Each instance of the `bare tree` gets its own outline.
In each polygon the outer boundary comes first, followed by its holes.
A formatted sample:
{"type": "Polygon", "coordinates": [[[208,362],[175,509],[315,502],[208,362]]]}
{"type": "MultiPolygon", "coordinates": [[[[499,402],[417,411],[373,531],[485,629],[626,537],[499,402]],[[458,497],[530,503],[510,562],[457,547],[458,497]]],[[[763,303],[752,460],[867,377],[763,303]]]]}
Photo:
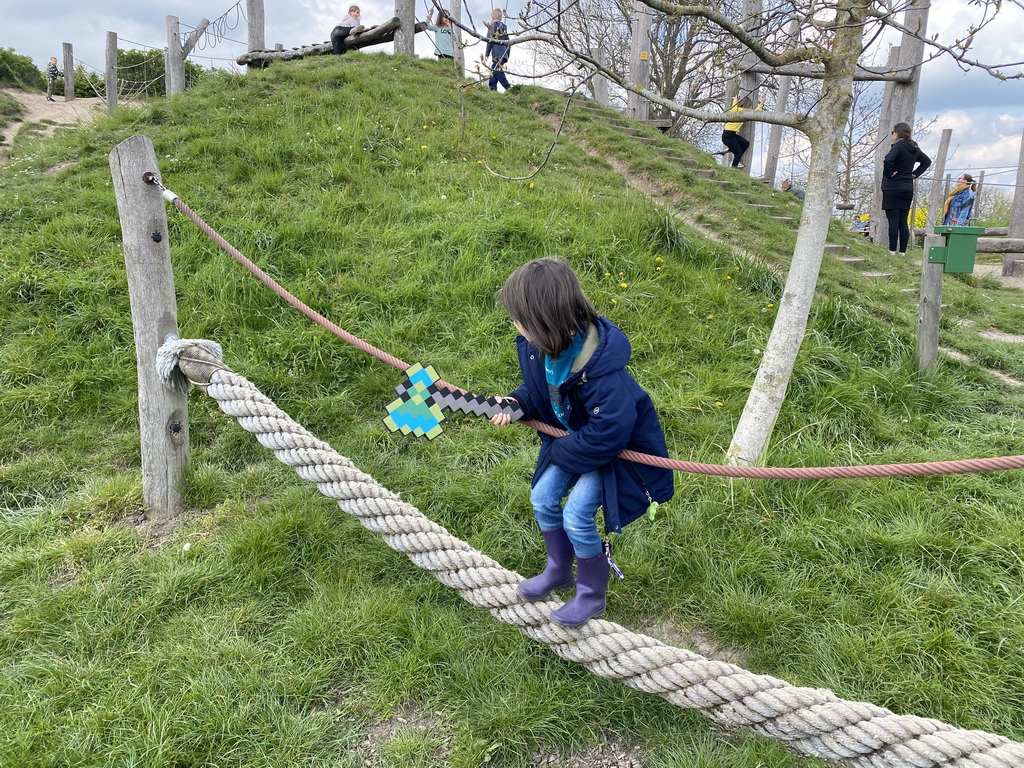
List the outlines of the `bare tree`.
{"type": "Polygon", "coordinates": [[[948,43],[926,36],[924,21],[929,0],[911,0],[901,3],[890,0],[780,0],[753,18],[732,15],[713,5],[685,5],[665,0],[642,0],[646,5],[666,16],[700,20],[732,38],[747,50],[752,60],[743,62],[745,71],[812,77],[821,83],[814,109],[806,113],[744,110],[728,114],[690,106],[638,86],[625,75],[599,66],[589,51],[573,48],[567,39],[549,35],[533,35],[559,48],[592,69],[598,69],[621,88],[641,94],[656,104],[693,119],[716,123],[734,120],[767,122],[791,127],[806,135],[809,145],[806,197],[790,268],[771,335],[728,452],[729,461],[740,464],[759,463],[782,406],[798,352],[803,342],[831,216],[845,129],[854,101],[854,79],[905,79],[920,66],[920,59],[891,75],[859,64],[867,50],[890,27],[927,45],[934,54],[952,56],[962,67],[976,67],[1002,79],[1024,77],[1024,72],[1005,71],[1021,64],[989,64],[973,58],[969,51],[975,33],[993,20],[1000,9],[1021,10],[1021,1],[979,0],[973,5],[980,16],[963,37],[948,43]],[[784,33],[790,19],[796,19],[802,29],[813,31],[794,44],[784,33]],[[903,11],[910,11],[911,25],[901,22],[903,11]]]}

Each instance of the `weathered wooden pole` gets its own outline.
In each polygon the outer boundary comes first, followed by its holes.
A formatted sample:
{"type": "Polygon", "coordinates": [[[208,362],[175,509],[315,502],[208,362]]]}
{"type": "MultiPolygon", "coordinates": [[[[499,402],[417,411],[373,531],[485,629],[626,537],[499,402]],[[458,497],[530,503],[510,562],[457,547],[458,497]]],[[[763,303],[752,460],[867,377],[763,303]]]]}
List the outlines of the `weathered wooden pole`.
{"type": "MultiPolygon", "coordinates": [[[[933,179],[928,204],[928,214],[925,225],[925,236],[934,235],[934,225],[943,223],[939,219],[943,202],[945,198],[944,191],[940,181],[945,171],[945,164],[952,133],[951,129],[942,129],[939,146],[931,170],[933,179]]],[[[924,256],[927,258],[927,249],[924,256]]]]}
{"type": "MultiPolygon", "coordinates": [[[[1008,230],[1008,237],[1017,239],[1024,238],[1024,132],[1022,137],[1010,219],[1008,230]]],[[[1016,260],[1024,258],[1024,254],[1018,253],[1004,254],[1003,268],[1001,274],[1005,276],[1013,275],[1016,260]]]]}
{"type": "Polygon", "coordinates": [[[977,186],[975,193],[975,200],[972,209],[972,218],[979,218],[982,204],[985,176],[986,172],[983,169],[976,180],[977,186]]]}
{"type": "MultiPolygon", "coordinates": [[[[874,155],[874,186],[871,203],[871,218],[874,223],[870,233],[872,241],[877,244],[887,245],[888,230],[885,221],[885,214],[881,207],[882,203],[880,187],[884,158],[891,148],[891,133],[894,122],[891,118],[890,109],[895,82],[885,82],[879,113],[879,126],[874,155]]],[[[885,68],[894,72],[898,65],[900,54],[900,47],[892,47],[889,52],[885,68]]]]}
{"type": "Polygon", "coordinates": [[[928,262],[928,255],[931,247],[944,245],[945,237],[930,234],[924,238],[917,336],[917,368],[920,373],[926,373],[932,369],[937,361],[940,316],[944,265],[939,263],[933,264],[928,262]]]}
{"type": "Polygon", "coordinates": [[[184,88],[184,62],[180,37],[179,19],[175,16],[166,16],[167,46],[165,53],[165,92],[167,96],[183,93],[184,88]]]}
{"type": "MultiPolygon", "coordinates": [[[[644,90],[649,90],[650,84],[651,58],[650,59],[651,41],[650,32],[653,19],[653,10],[640,0],[633,0],[633,24],[631,40],[630,80],[644,90]]],[[[627,92],[627,115],[637,120],[648,120],[650,101],[635,92],[627,92]]]]}
{"type": "MultiPolygon", "coordinates": [[[[465,55],[463,46],[461,39],[456,41],[454,48],[454,54],[457,71],[460,76],[464,75],[465,71],[465,55]]],[[[462,35],[458,28],[462,21],[461,2],[458,0],[453,0],[450,4],[449,11],[456,33],[462,35]]]]}
{"type": "Polygon", "coordinates": [[[189,458],[189,440],[187,398],[184,393],[173,391],[162,384],[156,369],[156,352],[169,334],[177,335],[176,304],[164,200],[158,187],[145,181],[145,174],[159,174],[153,143],[145,136],[135,135],[120,143],[108,156],[120,218],[136,350],[144,505],[151,519],[175,517],[183,509],[183,477],[189,458]]]}
{"type": "Polygon", "coordinates": [[[248,25],[248,51],[261,50],[265,50],[266,46],[265,37],[265,13],[264,0],[246,0],[246,4],[248,25]]]}
{"type": "MultiPolygon", "coordinates": [[[[764,38],[761,30],[763,9],[763,0],[743,0],[743,19],[742,24],[747,31],[757,38],[764,38]]],[[[759,100],[759,86],[760,78],[758,74],[747,68],[740,73],[739,80],[739,97],[749,96],[755,108],[759,100]]],[[[744,156],[742,161],[743,167],[741,171],[747,175],[751,175],[752,160],[755,150],[754,146],[758,124],[752,121],[744,121],[738,133],[750,143],[750,148],[744,156]]],[[[752,64],[756,60],[752,53],[747,55],[745,63],[752,64]]]]}
{"type": "Polygon", "coordinates": [[[105,86],[107,114],[112,115],[117,106],[118,95],[117,90],[117,32],[107,31],[106,36],[105,59],[105,86]]]}
{"type": "MultiPolygon", "coordinates": [[[[766,183],[771,187],[775,187],[780,152],[783,127],[774,123],[770,128],[767,148],[765,156],[763,176],[766,183]]],[[[786,112],[792,81],[792,77],[788,75],[779,75],[778,80],[779,86],[774,111],[779,112],[786,112]]],[[[798,39],[799,29],[799,20],[791,19],[787,27],[786,39],[789,44],[793,44],[798,39]]]]}
{"type": "MultiPolygon", "coordinates": [[[[910,31],[902,34],[898,56],[894,69],[901,74],[909,74],[910,78],[905,82],[894,82],[891,91],[887,82],[883,99],[884,108],[882,112],[879,133],[881,156],[876,156],[876,200],[875,205],[876,221],[880,222],[885,218],[881,208],[881,196],[880,189],[882,160],[889,149],[890,142],[885,140],[896,123],[906,122],[913,130],[919,91],[921,67],[924,59],[925,40],[931,0],[911,0],[904,14],[903,25],[910,31]]],[[[880,242],[876,236],[875,242],[880,242]]]]}
{"type": "Polygon", "coordinates": [[[399,20],[399,25],[394,34],[394,53],[410,56],[415,56],[415,0],[395,0],[395,15],[399,20]]]}
{"type": "Polygon", "coordinates": [[[62,44],[62,53],[64,80],[64,91],[65,101],[71,101],[75,99],[74,78],[74,63],[73,48],[72,44],[66,42],[62,44]]]}
{"type": "MultiPolygon", "coordinates": [[[[602,75],[599,74],[594,77],[593,84],[594,98],[599,104],[606,105],[610,103],[609,95],[608,80],[602,75]]],[[[595,54],[595,58],[599,66],[604,69],[607,65],[607,53],[604,45],[599,45],[596,50],[595,54]]]]}

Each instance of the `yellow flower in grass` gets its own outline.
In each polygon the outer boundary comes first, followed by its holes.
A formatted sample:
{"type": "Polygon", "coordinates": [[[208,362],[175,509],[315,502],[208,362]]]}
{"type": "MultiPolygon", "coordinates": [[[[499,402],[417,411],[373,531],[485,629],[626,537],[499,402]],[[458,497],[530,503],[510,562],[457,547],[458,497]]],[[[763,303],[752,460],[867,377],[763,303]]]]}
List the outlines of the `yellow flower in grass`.
{"type": "Polygon", "coordinates": [[[665,260],[661,257],[659,256],[657,257],[656,257],[655,261],[659,262],[663,262],[665,260]]]}
{"type": "Polygon", "coordinates": [[[619,284],[622,289],[628,288],[628,283],[624,282],[623,282],[619,284]]]}
{"type": "Polygon", "coordinates": [[[708,320],[714,319],[714,315],[712,314],[708,314],[706,318],[706,319],[710,319],[708,320]]]}
{"type": "Polygon", "coordinates": [[[617,304],[617,300],[613,298],[612,300],[611,298],[611,303],[613,304],[617,304]]]}
{"type": "Polygon", "coordinates": [[[421,145],[421,149],[427,149],[427,145],[421,145]]]}
{"type": "Polygon", "coordinates": [[[732,279],[732,277],[731,275],[727,275],[725,279],[730,280],[732,279]]]}
{"type": "Polygon", "coordinates": [[[715,404],[716,406],[720,407],[724,406],[724,403],[721,401],[716,401],[715,404]]]}
{"type": "Polygon", "coordinates": [[[531,189],[533,189],[535,185],[534,184],[533,182],[530,182],[529,187],[531,189]]]}

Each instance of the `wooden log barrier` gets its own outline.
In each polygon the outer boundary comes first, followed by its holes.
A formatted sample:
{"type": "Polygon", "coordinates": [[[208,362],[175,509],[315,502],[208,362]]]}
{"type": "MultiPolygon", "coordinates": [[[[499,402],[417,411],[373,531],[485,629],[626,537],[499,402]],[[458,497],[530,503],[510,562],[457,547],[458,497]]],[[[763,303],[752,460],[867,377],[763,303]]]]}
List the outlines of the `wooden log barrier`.
{"type": "MultiPolygon", "coordinates": [[[[252,67],[265,67],[275,61],[289,61],[314,56],[334,54],[332,44],[328,41],[323,43],[306,45],[288,50],[274,50],[250,51],[236,58],[237,64],[252,67]]],[[[345,40],[346,51],[353,50],[394,41],[396,31],[400,26],[400,20],[397,16],[381,24],[371,27],[356,35],[348,35],[345,40]]],[[[416,22],[415,33],[420,33],[426,29],[426,22],[416,22]]]]}

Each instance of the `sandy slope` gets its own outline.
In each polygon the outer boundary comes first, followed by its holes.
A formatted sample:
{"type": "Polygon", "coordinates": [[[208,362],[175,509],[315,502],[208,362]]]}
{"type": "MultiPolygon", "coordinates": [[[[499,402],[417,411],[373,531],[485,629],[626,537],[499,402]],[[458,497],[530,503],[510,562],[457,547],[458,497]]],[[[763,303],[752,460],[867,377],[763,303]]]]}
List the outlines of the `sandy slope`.
{"type": "Polygon", "coordinates": [[[3,92],[21,103],[25,109],[21,124],[15,123],[0,131],[4,138],[0,145],[0,163],[5,161],[12,142],[19,129],[30,123],[40,123],[43,127],[42,135],[50,135],[60,125],[74,124],[90,120],[104,109],[104,101],[98,97],[90,98],[78,98],[66,102],[63,96],[58,96],[56,102],[47,102],[43,92],[27,92],[19,89],[4,87],[3,92]]]}

